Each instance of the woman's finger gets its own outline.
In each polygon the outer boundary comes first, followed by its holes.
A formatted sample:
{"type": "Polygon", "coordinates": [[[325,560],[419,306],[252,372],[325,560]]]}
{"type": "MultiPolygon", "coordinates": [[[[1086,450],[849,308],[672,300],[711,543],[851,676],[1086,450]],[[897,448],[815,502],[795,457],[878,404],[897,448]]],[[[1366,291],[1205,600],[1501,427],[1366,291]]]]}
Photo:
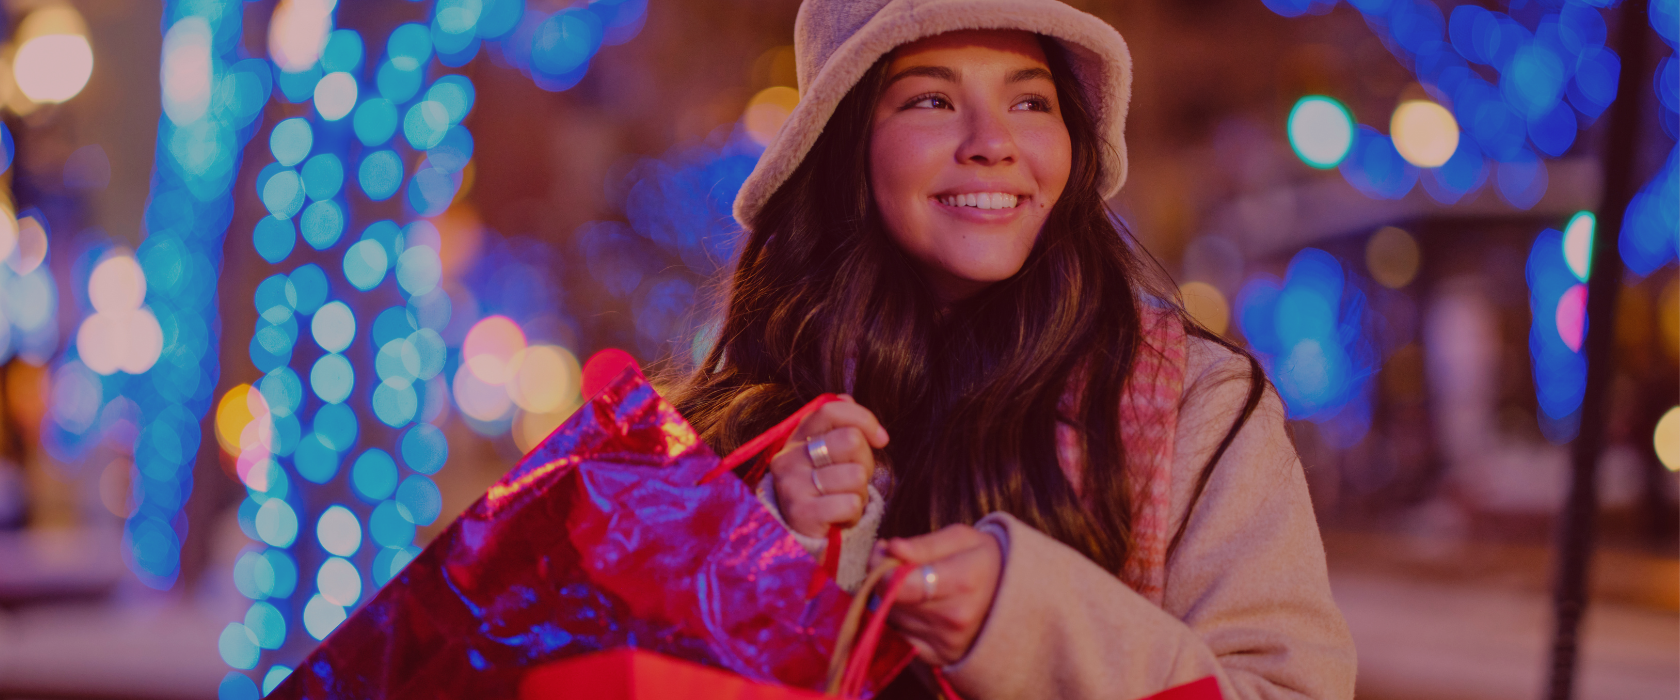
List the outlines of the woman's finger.
{"type": "MultiPolygon", "coordinates": [[[[861,429],[853,426],[842,426],[810,438],[806,445],[807,456],[810,457],[811,445],[817,440],[822,440],[827,450],[827,462],[831,464],[848,462],[862,464],[872,469],[874,464],[874,454],[861,429]]],[[[828,466],[823,464],[818,464],[813,458],[813,466],[828,466]]]]}
{"type": "Polygon", "coordinates": [[[859,495],[851,493],[826,495],[810,500],[808,507],[810,513],[823,524],[849,526],[859,520],[864,512],[865,502],[859,495]]]}
{"type": "Polygon", "coordinates": [[[868,471],[864,465],[853,463],[831,465],[809,472],[807,489],[815,496],[852,493],[867,497],[868,471]]]}
{"type": "Polygon", "coordinates": [[[790,448],[796,442],[802,442],[809,437],[821,435],[839,427],[854,427],[860,430],[870,446],[878,449],[886,447],[889,438],[886,431],[872,412],[858,404],[847,401],[838,401],[826,404],[802,420],[789,442],[790,448]]]}
{"type": "Polygon", "coordinates": [[[985,544],[992,537],[969,526],[959,524],[947,526],[937,531],[916,537],[891,539],[886,543],[888,554],[909,563],[918,563],[934,561],[948,557],[960,551],[985,544]]]}

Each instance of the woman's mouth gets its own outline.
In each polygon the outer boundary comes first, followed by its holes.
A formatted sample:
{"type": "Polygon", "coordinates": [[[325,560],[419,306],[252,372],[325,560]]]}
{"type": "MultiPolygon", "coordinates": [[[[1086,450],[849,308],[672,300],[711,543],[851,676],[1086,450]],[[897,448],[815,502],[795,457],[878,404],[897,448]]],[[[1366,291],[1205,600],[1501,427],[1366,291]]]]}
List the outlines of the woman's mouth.
{"type": "Polygon", "coordinates": [[[1017,195],[1000,192],[980,192],[976,193],[955,194],[936,197],[936,201],[951,207],[967,207],[986,210],[1001,209],[1014,209],[1024,197],[1017,195]]]}

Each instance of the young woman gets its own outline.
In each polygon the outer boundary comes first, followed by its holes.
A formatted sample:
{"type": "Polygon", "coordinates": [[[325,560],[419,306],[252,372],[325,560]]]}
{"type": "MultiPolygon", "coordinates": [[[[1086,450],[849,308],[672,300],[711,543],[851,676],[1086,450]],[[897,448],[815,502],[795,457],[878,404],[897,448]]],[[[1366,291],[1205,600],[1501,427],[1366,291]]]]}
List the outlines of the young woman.
{"type": "MultiPolygon", "coordinates": [[[[760,496],[814,554],[821,554],[830,528],[842,529],[841,586],[856,586],[870,562],[891,555],[917,567],[891,623],[968,698],[1136,698],[1213,675],[1227,698],[1351,698],[1355,659],[1345,624],[1330,596],[1323,552],[1299,461],[1285,432],[1282,407],[1250,357],[1197,327],[1147,285],[1145,254],[1129,245],[1103,203],[1125,179],[1123,124],[1130,83],[1129,55],[1112,27],[1053,0],[806,0],[795,30],[802,101],[742,190],[735,213],[749,233],[733,273],[719,342],[678,394],[677,406],[721,454],[762,431],[821,392],[849,394],[806,419],[760,485],[760,496]]],[[[926,692],[898,683],[888,694],[926,692]]]]}

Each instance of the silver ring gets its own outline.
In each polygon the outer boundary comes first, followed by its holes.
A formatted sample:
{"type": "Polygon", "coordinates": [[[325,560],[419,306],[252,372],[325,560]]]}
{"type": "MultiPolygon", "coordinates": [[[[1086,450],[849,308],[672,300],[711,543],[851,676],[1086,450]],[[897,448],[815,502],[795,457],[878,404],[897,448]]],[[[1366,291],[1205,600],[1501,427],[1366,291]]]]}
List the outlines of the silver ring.
{"type": "Polygon", "coordinates": [[[931,564],[923,564],[919,569],[924,587],[925,595],[924,602],[934,599],[937,588],[938,577],[931,564]]]}
{"type": "Polygon", "coordinates": [[[813,484],[816,489],[819,496],[825,496],[827,495],[826,491],[818,479],[816,468],[810,471],[810,477],[813,484]]]}
{"type": "Polygon", "coordinates": [[[833,464],[829,449],[824,438],[820,437],[816,437],[807,439],[805,447],[808,455],[816,469],[833,464]]]}

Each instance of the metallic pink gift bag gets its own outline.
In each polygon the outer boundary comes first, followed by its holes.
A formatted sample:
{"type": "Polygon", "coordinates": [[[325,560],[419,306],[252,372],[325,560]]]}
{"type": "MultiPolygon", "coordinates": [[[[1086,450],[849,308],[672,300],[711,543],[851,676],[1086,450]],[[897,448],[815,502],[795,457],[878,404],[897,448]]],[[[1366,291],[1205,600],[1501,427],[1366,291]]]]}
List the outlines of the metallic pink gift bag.
{"type": "MultiPolygon", "coordinates": [[[[280,698],[398,698],[514,697],[524,671],[539,664],[600,650],[633,647],[722,668],[756,681],[821,690],[833,643],[851,597],[829,581],[817,588],[821,567],[756,499],[746,483],[730,474],[708,480],[721,463],[688,423],[631,367],[595,396],[470,507],[365,606],[334,631],[270,696],[280,698]]],[[[871,666],[865,697],[886,684],[912,657],[903,639],[890,635],[871,666]]]]}

